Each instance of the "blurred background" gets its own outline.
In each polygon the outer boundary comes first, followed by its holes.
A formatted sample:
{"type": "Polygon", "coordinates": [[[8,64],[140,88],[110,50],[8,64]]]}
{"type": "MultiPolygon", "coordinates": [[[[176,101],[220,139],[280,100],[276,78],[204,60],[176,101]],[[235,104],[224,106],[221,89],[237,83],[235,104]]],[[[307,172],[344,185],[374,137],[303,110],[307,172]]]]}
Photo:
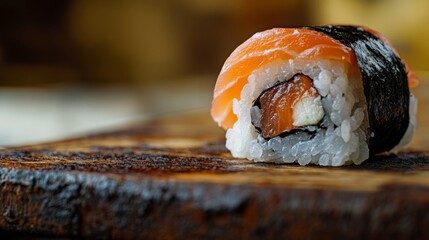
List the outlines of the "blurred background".
{"type": "MultiPolygon", "coordinates": [[[[190,0],[125,0],[121,1],[67,0],[8,1],[0,1],[0,146],[27,144],[58,139],[88,132],[110,129],[134,121],[166,113],[196,110],[208,111],[211,99],[211,93],[218,73],[224,61],[233,49],[256,32],[275,27],[330,24],[362,24],[382,32],[391,40],[421,79],[428,78],[429,34],[429,1],[425,0],[291,0],[285,1],[265,0],[214,0],[210,1],[190,0]]],[[[427,121],[428,117],[421,117],[420,121],[427,121]]],[[[423,91],[417,89],[424,98],[423,91]]],[[[423,80],[421,86],[427,84],[423,80]]]]}

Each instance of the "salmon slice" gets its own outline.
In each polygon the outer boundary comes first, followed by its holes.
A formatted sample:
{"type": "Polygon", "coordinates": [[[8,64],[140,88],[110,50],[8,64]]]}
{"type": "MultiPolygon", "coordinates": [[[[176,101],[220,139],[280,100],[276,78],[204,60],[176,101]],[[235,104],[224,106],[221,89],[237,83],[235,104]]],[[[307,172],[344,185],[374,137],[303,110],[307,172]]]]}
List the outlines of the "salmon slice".
{"type": "Polygon", "coordinates": [[[296,74],[291,80],[280,83],[264,91],[258,98],[254,104],[259,107],[261,112],[261,118],[256,120],[258,123],[261,134],[265,139],[276,137],[283,133],[291,131],[307,125],[314,125],[321,121],[324,115],[321,99],[317,91],[314,87],[311,80],[308,76],[301,74],[296,74]]]}
{"type": "Polygon", "coordinates": [[[257,33],[238,47],[227,59],[216,82],[212,104],[211,113],[212,117],[219,125],[225,129],[231,128],[237,119],[236,115],[232,112],[232,102],[234,98],[240,101],[240,94],[243,87],[248,81],[248,76],[256,69],[260,68],[264,65],[279,59],[286,61],[290,59],[322,59],[343,61],[356,66],[356,59],[352,49],[343,45],[338,41],[329,37],[322,33],[315,31],[306,29],[276,28],[262,32],[257,33]]]}

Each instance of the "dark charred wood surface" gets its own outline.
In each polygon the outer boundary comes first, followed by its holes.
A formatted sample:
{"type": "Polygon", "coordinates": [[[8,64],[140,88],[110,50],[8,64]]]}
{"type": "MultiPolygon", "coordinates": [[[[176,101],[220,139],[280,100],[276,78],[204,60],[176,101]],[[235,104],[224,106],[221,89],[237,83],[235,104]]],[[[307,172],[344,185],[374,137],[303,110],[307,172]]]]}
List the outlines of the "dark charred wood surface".
{"type": "Polygon", "coordinates": [[[397,154],[377,156],[361,165],[336,168],[325,167],[255,163],[244,159],[234,159],[224,147],[224,132],[216,127],[206,115],[194,114],[172,117],[166,117],[123,130],[53,143],[32,146],[9,148],[0,151],[0,236],[13,234],[49,237],[83,238],[160,239],[285,239],[289,238],[302,239],[424,239],[429,237],[429,153],[407,150],[397,154]]]}

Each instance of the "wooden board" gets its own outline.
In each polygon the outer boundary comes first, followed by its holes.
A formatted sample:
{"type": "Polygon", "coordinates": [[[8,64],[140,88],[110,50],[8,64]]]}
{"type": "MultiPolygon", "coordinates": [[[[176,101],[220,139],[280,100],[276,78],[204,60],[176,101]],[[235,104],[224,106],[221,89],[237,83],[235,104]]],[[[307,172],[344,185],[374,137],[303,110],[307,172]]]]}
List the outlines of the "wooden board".
{"type": "Polygon", "coordinates": [[[141,238],[169,239],[220,238],[234,239],[241,238],[350,238],[365,239],[396,238],[412,239],[429,237],[429,154],[422,151],[407,151],[394,155],[378,156],[359,166],[349,166],[336,168],[326,167],[253,163],[249,160],[232,158],[224,147],[224,132],[215,126],[207,114],[188,114],[157,119],[124,130],[47,144],[6,149],[0,152],[0,234],[32,234],[36,236],[118,238],[132,239],[141,238]]]}

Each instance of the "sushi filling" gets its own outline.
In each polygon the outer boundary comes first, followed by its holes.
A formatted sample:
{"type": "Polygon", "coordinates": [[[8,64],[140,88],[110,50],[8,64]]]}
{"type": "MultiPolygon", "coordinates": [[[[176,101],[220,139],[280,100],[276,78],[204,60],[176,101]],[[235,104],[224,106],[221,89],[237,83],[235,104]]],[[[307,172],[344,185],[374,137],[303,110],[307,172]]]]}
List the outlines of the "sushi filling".
{"type": "Polygon", "coordinates": [[[325,115],[322,104],[321,97],[316,89],[313,85],[311,78],[303,74],[297,74],[290,79],[277,84],[263,91],[256,100],[251,110],[251,119],[252,125],[256,128],[263,138],[268,139],[280,136],[287,136],[289,133],[299,131],[311,131],[317,128],[311,127],[319,124],[325,115]]]}

